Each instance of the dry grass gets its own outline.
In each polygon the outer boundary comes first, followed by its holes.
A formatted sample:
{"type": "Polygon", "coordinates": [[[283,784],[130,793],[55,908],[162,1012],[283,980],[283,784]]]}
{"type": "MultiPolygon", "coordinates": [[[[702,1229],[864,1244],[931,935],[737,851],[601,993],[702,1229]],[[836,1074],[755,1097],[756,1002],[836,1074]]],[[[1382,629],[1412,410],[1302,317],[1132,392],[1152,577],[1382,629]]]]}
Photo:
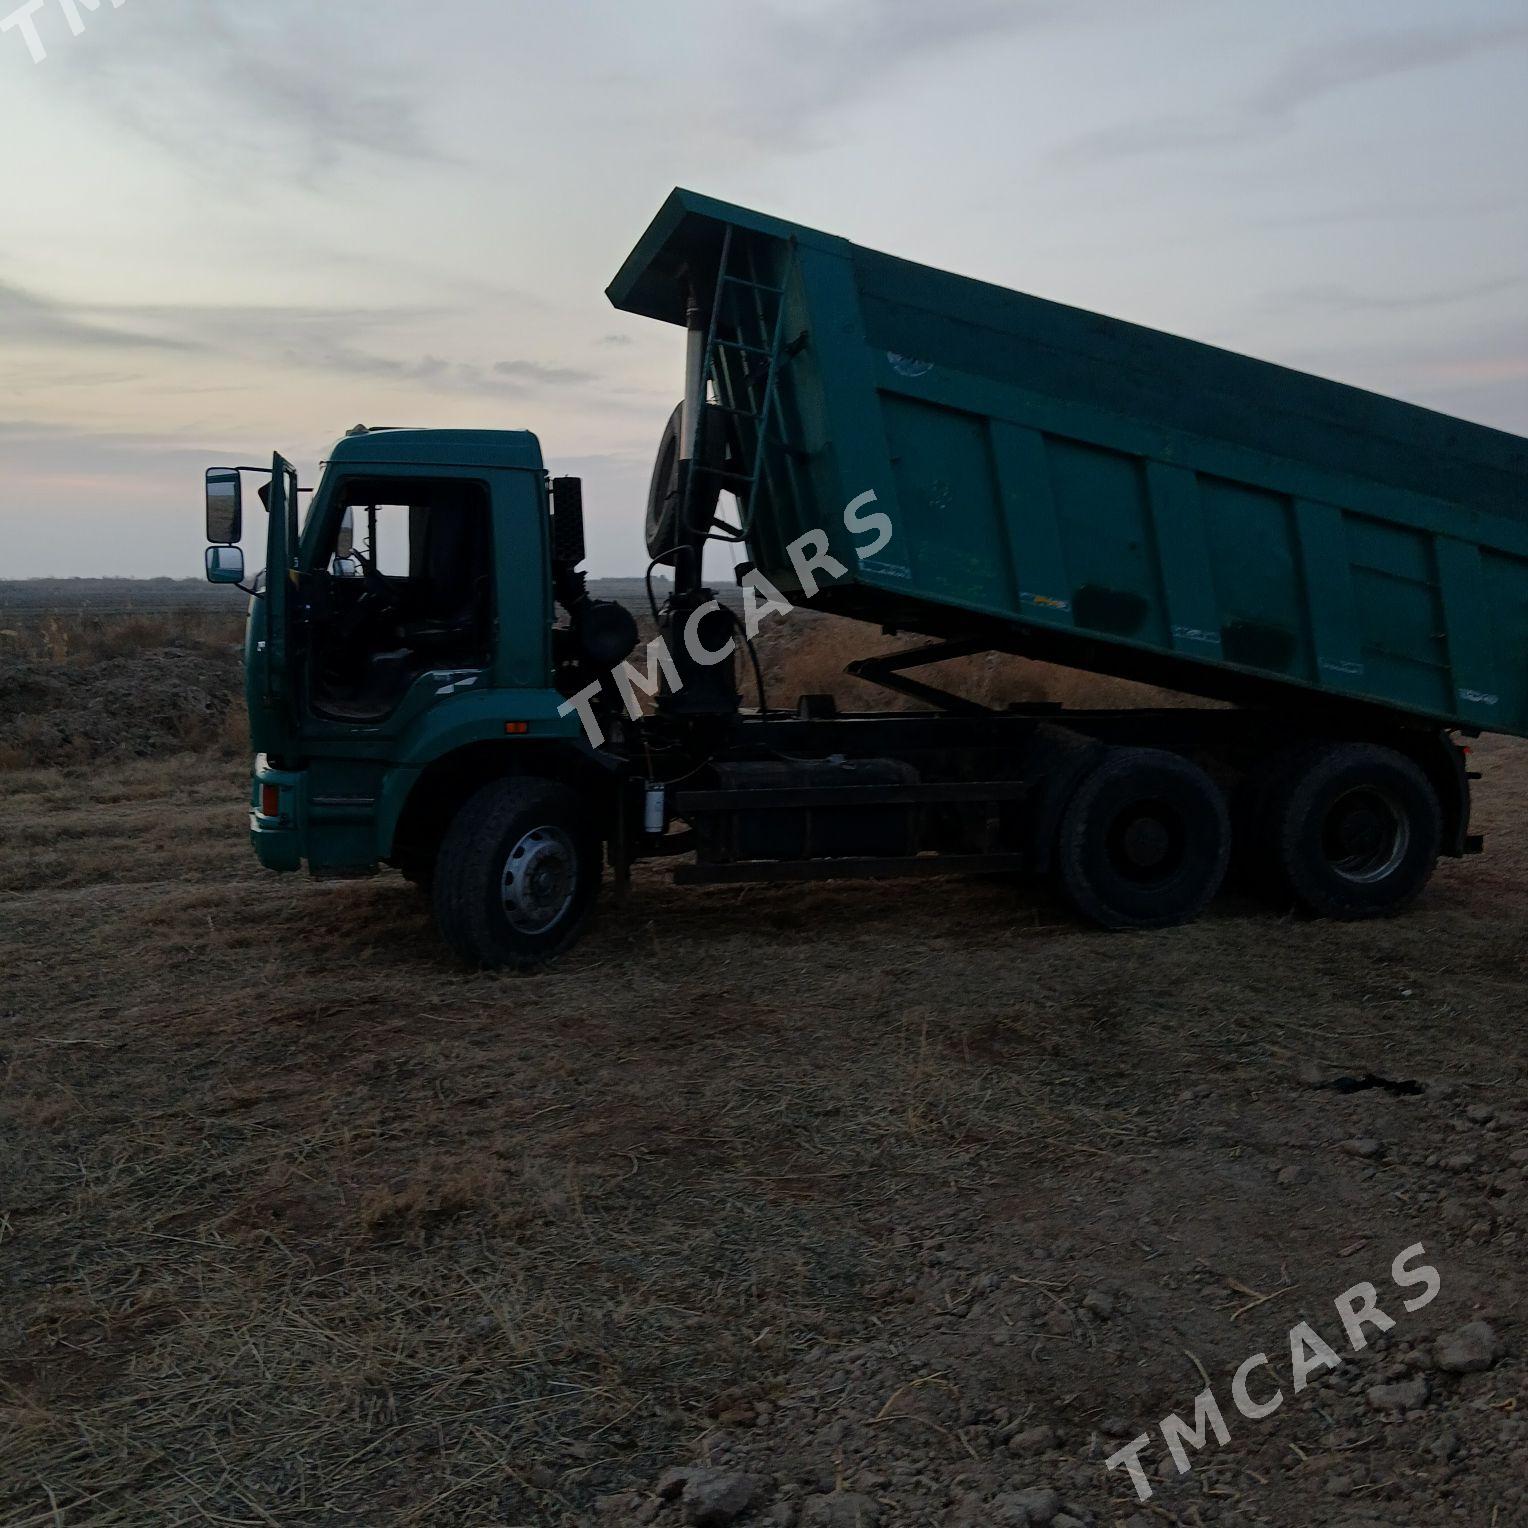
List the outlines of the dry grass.
{"type": "Polygon", "coordinates": [[[0,630],[0,659],[40,660],[55,664],[87,665],[163,648],[222,653],[242,643],[244,614],[187,610],[170,613],[75,615],[12,613],[0,630]]]}
{"type": "MultiPolygon", "coordinates": [[[[1043,899],[990,883],[684,890],[650,872],[554,970],[530,980],[465,974],[443,958],[411,890],[397,878],[318,886],[253,864],[244,837],[241,767],[205,754],[126,761],[83,777],[51,769],[15,769],[0,797],[0,1521],[93,1528],[146,1523],[589,1524],[603,1494],[646,1485],[754,1416],[762,1447],[841,1473],[856,1467],[789,1430],[834,1355],[888,1343],[910,1366],[907,1377],[953,1367],[965,1392],[1007,1416],[1056,1417],[1084,1439],[1102,1416],[1157,1416],[1198,1388],[1185,1345],[1216,1374],[1275,1339],[1283,1308],[1236,1323],[1194,1285],[1198,1266],[1266,1291],[1295,1279],[1308,1308],[1357,1278],[1378,1276],[1399,1247],[1442,1240],[1445,1291],[1433,1324],[1524,1308],[1520,1229],[1505,1201],[1484,1241],[1448,1231],[1417,1164],[1436,1151],[1436,1125],[1374,1095],[1336,1096],[1296,1088],[1299,1062],[1446,1079],[1498,1108],[1525,1087],[1522,997],[1528,971],[1528,753],[1493,743],[1477,754],[1491,855],[1445,866],[1422,906],[1397,924],[1339,928],[1272,918],[1231,903],[1193,928],[1110,937],[1076,927],[1043,899]],[[1073,1310],[1077,1291],[1096,1283],[1137,1291],[1144,1324],[1038,1343],[1023,1309],[972,1301],[978,1277],[1073,1310]],[[1390,1143],[1384,1188],[1333,1147],[1369,1132],[1390,1143]],[[1310,1186],[1275,1188],[1272,1167],[1296,1161],[1310,1186]]],[[[1222,1523],[1318,1521],[1328,1427],[1295,1408],[1251,1444],[1278,1457],[1233,1456],[1236,1488],[1316,1491],[1222,1523]]],[[[1511,1454],[1482,1454],[1449,1490],[1503,1490],[1511,1454]]],[[[822,1403],[860,1405],[890,1425],[892,1387],[822,1403]]],[[[1095,1459],[1079,1456],[1097,1498],[1128,1508],[1095,1459]]],[[[1398,1522],[1445,1512],[1441,1497],[1388,1509],[1398,1522]]],[[[955,1478],[971,1444],[919,1465],[955,1478]]],[[[909,1448],[946,1446],[936,1428],[905,1428],[909,1448]]],[[[1393,1477],[1415,1467],[1402,1446],[1383,1456],[1393,1477]]]]}
{"type": "MultiPolygon", "coordinates": [[[[328,887],[259,874],[244,849],[238,773],[205,761],[123,766],[97,801],[46,772],[12,777],[0,820],[13,855],[4,912],[4,1161],[4,1489],[11,1520],[130,1525],[148,1521],[585,1522],[599,1493],[650,1479],[744,1401],[789,1398],[795,1364],[818,1344],[864,1340],[900,1303],[932,1236],[968,1236],[991,1215],[987,1264],[1020,1269],[1003,1205],[1020,1193],[1031,1238],[1086,1225],[1134,1162],[1172,1162],[1184,1079],[1219,1079],[1274,1132],[1261,1150],[1302,1155],[1330,1132],[1291,1115],[1290,1055],[1483,1085],[1493,1100],[1522,1085],[1524,758],[1505,747],[1487,755],[1502,841],[1484,864],[1446,867],[1423,909],[1403,924],[1343,929],[1279,923],[1242,908],[1168,935],[1117,939],[1085,932],[1007,887],[964,885],[704,893],[647,879],[568,962],[537,980],[464,975],[442,960],[410,891],[397,880],[328,887]]],[[[1305,1223],[1241,1178],[1225,1184],[1241,1207],[1224,1223],[1207,1156],[1188,1155],[1155,1188],[1168,1202],[1193,1183],[1201,1254],[1258,1273],[1258,1215],[1282,1216],[1276,1258],[1306,1268],[1335,1255],[1327,1205],[1305,1223]]],[[[1507,1247],[1460,1254],[1450,1276],[1507,1295],[1522,1276],[1507,1247]]],[[[1353,1203],[1382,1247],[1406,1243],[1415,1214],[1353,1203]]],[[[1081,1406],[1125,1407],[1113,1382],[1070,1359],[1081,1406]]]]}
{"type": "Polygon", "coordinates": [[[248,730],[240,695],[239,652],[244,630],[241,618],[190,610],[171,614],[14,617],[0,632],[0,771],[48,767],[85,770],[105,760],[205,751],[232,761],[247,752],[248,730]]]}
{"type": "MultiPolygon", "coordinates": [[[[917,636],[885,637],[873,626],[815,613],[794,612],[761,629],[760,649],[771,706],[792,706],[801,694],[831,694],[843,709],[872,710],[926,708],[925,704],[849,676],[843,670],[853,661],[920,646],[917,636]]],[[[908,676],[999,710],[1012,703],[1051,702],[1078,708],[1126,708],[1209,704],[1205,701],[1125,680],[1068,669],[1011,655],[992,653],[906,670],[908,676]]],[[[751,676],[744,670],[740,678],[746,695],[752,698],[751,676]]]]}

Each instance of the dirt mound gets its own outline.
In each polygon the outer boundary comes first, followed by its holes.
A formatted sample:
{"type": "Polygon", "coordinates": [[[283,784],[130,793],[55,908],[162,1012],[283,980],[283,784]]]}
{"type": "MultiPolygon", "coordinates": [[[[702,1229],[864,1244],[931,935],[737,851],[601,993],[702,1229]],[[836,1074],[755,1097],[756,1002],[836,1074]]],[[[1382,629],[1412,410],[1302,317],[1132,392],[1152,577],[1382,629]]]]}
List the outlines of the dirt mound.
{"type": "MultiPolygon", "coordinates": [[[[831,695],[842,708],[890,710],[929,709],[929,702],[902,696],[844,673],[849,662],[917,647],[923,640],[911,634],[889,637],[867,624],[811,611],[795,611],[763,628],[759,646],[771,706],[793,707],[801,694],[831,695]]],[[[996,651],[906,670],[908,676],[997,710],[1016,703],[1049,702],[1076,708],[1133,708],[1216,704],[1211,702],[1119,678],[1070,669],[996,651]]],[[[741,680],[745,696],[752,702],[752,676],[744,670],[741,680]]]]}
{"type": "Polygon", "coordinates": [[[241,700],[239,655],[231,649],[168,647],[62,663],[33,657],[0,659],[0,768],[63,767],[108,760],[190,751],[226,750],[238,742],[241,700]]]}

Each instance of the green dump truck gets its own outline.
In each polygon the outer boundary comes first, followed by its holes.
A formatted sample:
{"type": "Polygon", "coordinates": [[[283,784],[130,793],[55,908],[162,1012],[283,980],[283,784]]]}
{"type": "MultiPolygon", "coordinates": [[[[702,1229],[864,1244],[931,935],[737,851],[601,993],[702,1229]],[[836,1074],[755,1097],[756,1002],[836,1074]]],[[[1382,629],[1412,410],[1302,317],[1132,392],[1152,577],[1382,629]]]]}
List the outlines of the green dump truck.
{"type": "MultiPolygon", "coordinates": [[[[1274,900],[1338,919],[1391,914],[1417,897],[1440,855],[1476,853],[1464,735],[1528,730],[1528,441],[1217,349],[896,259],[757,213],[676,190],[619,271],[607,294],[617,307],[686,329],[684,390],[660,441],[647,508],[648,554],[674,578],[645,645],[629,612],[586,591],[580,483],[548,475],[535,436],[517,431],[355,430],[336,446],[303,516],[295,470],[278,455],[267,470],[265,573],[252,589],[245,670],[254,747],[251,838],[267,867],[346,877],[393,865],[428,891],[445,941],[473,964],[531,967],[566,950],[586,922],[606,866],[620,883],[639,859],[670,860],[677,880],[702,883],[1006,872],[1053,879],[1079,913],[1108,928],[1159,928],[1197,916],[1235,863],[1274,900]],[[834,612],[909,638],[907,647],[850,664],[852,673],[917,701],[920,708],[845,714],[826,696],[770,696],[753,638],[792,605],[834,612]],[[941,660],[1001,651],[1152,683],[1217,703],[1149,710],[986,709],[935,683],[941,660]],[[703,584],[703,551],[713,540],[735,543],[743,614],[703,584]]],[[[241,583],[242,468],[208,471],[208,576],[241,583]]]]}

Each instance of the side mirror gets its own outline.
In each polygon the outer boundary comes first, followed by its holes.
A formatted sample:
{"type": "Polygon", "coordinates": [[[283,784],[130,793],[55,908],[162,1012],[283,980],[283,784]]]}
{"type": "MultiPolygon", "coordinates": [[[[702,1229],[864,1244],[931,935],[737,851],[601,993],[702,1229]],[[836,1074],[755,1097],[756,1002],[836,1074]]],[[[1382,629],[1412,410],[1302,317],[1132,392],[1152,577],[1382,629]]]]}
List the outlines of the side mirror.
{"type": "Polygon", "coordinates": [[[242,532],[242,512],[241,475],[236,471],[215,468],[207,470],[205,491],[206,537],[208,542],[224,546],[232,546],[239,542],[242,532]]]}
{"type": "Polygon", "coordinates": [[[334,551],[335,558],[350,558],[354,548],[354,518],[352,509],[346,509],[343,514],[336,540],[334,551]]]}
{"type": "Polygon", "coordinates": [[[211,583],[235,585],[244,582],[245,567],[242,549],[237,546],[214,545],[207,547],[205,554],[206,579],[211,583]]]}

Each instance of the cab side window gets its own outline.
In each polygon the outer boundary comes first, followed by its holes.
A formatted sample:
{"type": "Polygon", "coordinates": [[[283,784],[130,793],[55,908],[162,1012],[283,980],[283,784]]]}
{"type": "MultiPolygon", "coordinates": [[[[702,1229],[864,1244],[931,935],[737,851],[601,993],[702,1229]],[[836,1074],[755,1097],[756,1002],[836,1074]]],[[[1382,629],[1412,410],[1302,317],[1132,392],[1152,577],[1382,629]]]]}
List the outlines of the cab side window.
{"type": "Polygon", "coordinates": [[[485,484],[464,479],[357,477],[340,484],[332,513],[331,557],[339,552],[348,523],[352,556],[319,563],[337,569],[316,592],[312,670],[314,707],[333,716],[376,718],[387,714],[419,675],[444,669],[485,667],[491,659],[494,575],[489,491],[485,484]]]}
{"type": "Polygon", "coordinates": [[[413,573],[411,523],[414,513],[408,504],[377,504],[357,510],[358,544],[363,552],[374,560],[378,571],[386,577],[409,578],[413,573]]]}

